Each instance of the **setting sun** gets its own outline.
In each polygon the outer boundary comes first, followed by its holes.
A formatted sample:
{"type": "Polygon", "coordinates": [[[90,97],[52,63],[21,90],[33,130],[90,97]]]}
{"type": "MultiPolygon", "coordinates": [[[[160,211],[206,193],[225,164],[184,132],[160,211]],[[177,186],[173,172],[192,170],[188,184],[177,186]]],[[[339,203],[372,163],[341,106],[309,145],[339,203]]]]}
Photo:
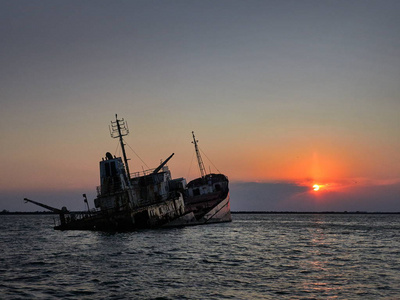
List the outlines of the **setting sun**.
{"type": "Polygon", "coordinates": [[[318,191],[320,188],[320,186],[316,184],[314,186],[313,184],[313,189],[314,191],[318,191]]]}

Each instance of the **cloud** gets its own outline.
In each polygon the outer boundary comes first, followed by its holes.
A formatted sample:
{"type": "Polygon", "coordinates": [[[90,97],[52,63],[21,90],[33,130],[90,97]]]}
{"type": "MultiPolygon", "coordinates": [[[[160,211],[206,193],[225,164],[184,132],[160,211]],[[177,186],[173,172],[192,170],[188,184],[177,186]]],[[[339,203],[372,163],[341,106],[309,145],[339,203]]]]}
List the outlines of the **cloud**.
{"type": "Polygon", "coordinates": [[[231,202],[231,207],[232,211],[276,211],[282,209],[282,201],[290,198],[295,195],[307,192],[308,188],[294,183],[282,182],[266,182],[262,183],[256,182],[234,182],[230,184],[231,202]]]}
{"type": "Polygon", "coordinates": [[[397,180],[384,184],[378,183],[348,186],[336,189],[330,189],[318,192],[313,192],[310,187],[300,184],[292,182],[232,182],[230,186],[231,196],[231,207],[232,211],[298,211],[303,212],[308,211],[312,212],[319,211],[356,211],[379,212],[400,212],[400,184],[397,180]]]}
{"type": "MultiPolygon", "coordinates": [[[[303,212],[336,211],[400,212],[400,182],[395,180],[383,182],[368,181],[348,183],[332,184],[325,190],[313,192],[310,184],[291,182],[230,182],[231,206],[232,211],[294,211],[303,212]]],[[[87,193],[90,207],[94,207],[93,200],[96,194],[80,190],[49,190],[27,191],[23,190],[13,191],[0,191],[0,210],[19,211],[44,211],[45,209],[29,203],[25,204],[23,200],[24,197],[58,208],[65,206],[71,210],[86,210],[86,205],[83,201],[82,192],[87,193]]]]}

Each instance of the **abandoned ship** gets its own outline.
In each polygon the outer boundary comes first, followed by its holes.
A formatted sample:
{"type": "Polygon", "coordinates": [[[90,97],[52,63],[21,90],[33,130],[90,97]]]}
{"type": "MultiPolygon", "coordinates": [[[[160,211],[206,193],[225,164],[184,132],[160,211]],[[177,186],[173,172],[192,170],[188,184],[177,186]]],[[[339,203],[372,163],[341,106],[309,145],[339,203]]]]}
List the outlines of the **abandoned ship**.
{"type": "Polygon", "coordinates": [[[110,132],[111,137],[119,139],[123,157],[116,157],[107,152],[105,157],[100,161],[100,185],[97,189],[97,197],[94,201],[95,209],[90,210],[86,196],[82,194],[89,210],[82,212],[72,212],[65,207],[58,209],[36,201],[24,198],[25,202],[30,202],[59,214],[59,221],[53,229],[60,230],[89,230],[112,231],[130,231],[145,228],[172,227],[224,222],[231,222],[231,217],[228,178],[222,174],[206,174],[204,166],[198,147],[197,141],[193,131],[192,135],[201,176],[191,181],[187,184],[184,178],[173,179],[166,163],[175,155],[172,154],[160,164],[157,168],[140,172],[130,173],[123,137],[128,135],[129,131],[126,121],[116,116],[116,120],[111,122],[110,132]]]}

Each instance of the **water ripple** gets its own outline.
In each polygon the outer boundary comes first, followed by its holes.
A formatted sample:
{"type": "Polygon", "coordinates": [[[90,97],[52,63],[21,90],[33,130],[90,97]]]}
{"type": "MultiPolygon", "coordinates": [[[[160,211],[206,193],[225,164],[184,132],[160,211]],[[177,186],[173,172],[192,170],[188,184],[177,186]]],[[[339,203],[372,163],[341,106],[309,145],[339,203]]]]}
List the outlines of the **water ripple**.
{"type": "Polygon", "coordinates": [[[67,299],[270,299],[396,299],[400,294],[400,240],[398,236],[400,225],[400,215],[236,215],[233,223],[153,231],[145,230],[132,233],[106,233],[77,231],[61,232],[52,230],[53,220],[51,216],[0,216],[0,236],[2,251],[0,258],[0,292],[2,299],[62,298],[67,299]]]}

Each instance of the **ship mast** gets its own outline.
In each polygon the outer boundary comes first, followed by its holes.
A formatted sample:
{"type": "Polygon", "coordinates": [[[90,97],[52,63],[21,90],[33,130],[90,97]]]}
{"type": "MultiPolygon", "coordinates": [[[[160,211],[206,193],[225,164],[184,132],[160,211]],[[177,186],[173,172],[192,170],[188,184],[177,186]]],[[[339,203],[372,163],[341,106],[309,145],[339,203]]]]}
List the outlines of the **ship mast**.
{"type": "Polygon", "coordinates": [[[192,131],[193,138],[193,142],[192,142],[195,146],[195,150],[196,152],[198,163],[202,179],[203,178],[204,178],[206,174],[204,165],[199,151],[197,143],[199,141],[195,139],[194,131],[192,131]]]}
{"type": "Polygon", "coordinates": [[[130,175],[128,161],[125,150],[125,145],[123,141],[123,136],[129,135],[129,131],[127,123],[122,117],[122,119],[118,119],[116,113],[115,118],[116,116],[116,121],[111,121],[110,134],[112,138],[119,138],[120,143],[123,154],[124,161],[128,179],[130,179],[130,175]]]}

